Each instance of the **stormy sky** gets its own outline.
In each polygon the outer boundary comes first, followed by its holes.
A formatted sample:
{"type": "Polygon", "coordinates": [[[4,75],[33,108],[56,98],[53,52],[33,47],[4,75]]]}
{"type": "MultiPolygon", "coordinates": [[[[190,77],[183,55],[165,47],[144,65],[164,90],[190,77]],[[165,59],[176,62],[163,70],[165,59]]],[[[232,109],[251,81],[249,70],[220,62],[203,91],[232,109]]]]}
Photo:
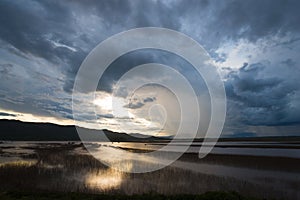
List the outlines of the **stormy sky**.
{"type": "MultiPolygon", "coordinates": [[[[208,0],[175,1],[169,0],[135,0],[131,1],[121,0],[68,0],[64,1],[52,0],[17,0],[0,0],[0,119],[16,119],[24,121],[49,122],[66,125],[73,124],[72,94],[75,77],[82,62],[92,49],[105,39],[117,33],[138,27],[162,27],[182,32],[195,40],[205,48],[221,75],[225,88],[227,99],[227,113],[223,136],[239,136],[300,135],[300,53],[300,2],[296,0],[230,0],[226,1],[208,0]]],[[[129,101],[125,101],[127,94],[126,88],[117,91],[121,112],[117,115],[113,114],[109,103],[116,83],[123,74],[135,66],[148,63],[158,63],[175,66],[176,70],[188,78],[199,96],[206,96],[207,91],[201,80],[194,76],[195,72],[186,61],[175,55],[166,52],[154,50],[142,50],[124,55],[111,64],[99,82],[97,90],[94,94],[93,107],[88,104],[90,94],[83,94],[81,98],[75,100],[81,103],[82,119],[87,127],[96,122],[98,128],[105,128],[116,131],[149,133],[154,135],[158,126],[164,126],[165,134],[171,134],[177,127],[177,111],[171,111],[178,103],[171,92],[164,88],[153,85],[147,86],[140,90],[129,101]],[[166,122],[162,119],[166,113],[161,112],[162,109],[152,109],[156,118],[148,119],[146,111],[155,103],[173,106],[167,110],[170,116],[166,122]],[[126,130],[119,130],[120,123],[127,123],[132,122],[126,130]],[[96,107],[98,121],[92,122],[94,107],[96,107]],[[122,116],[122,109],[129,111],[131,116],[122,116]]],[[[161,71],[162,77],[167,77],[168,73],[161,71]]],[[[141,73],[140,76],[145,77],[150,75],[141,73]]]]}

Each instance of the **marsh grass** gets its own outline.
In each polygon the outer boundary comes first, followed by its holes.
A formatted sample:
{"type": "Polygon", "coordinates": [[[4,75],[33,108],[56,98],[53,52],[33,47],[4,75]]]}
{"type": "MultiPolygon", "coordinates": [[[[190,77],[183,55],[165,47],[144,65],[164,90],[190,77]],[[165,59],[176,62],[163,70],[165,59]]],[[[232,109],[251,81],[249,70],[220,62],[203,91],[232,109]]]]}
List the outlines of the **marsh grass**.
{"type": "Polygon", "coordinates": [[[109,168],[91,156],[86,154],[75,154],[70,146],[56,148],[50,147],[44,148],[40,147],[35,150],[35,154],[24,156],[24,160],[0,165],[0,195],[0,199],[106,199],[210,199],[252,199],[243,197],[239,194],[249,197],[251,196],[270,199],[274,197],[278,199],[285,199],[287,194],[277,191],[276,188],[269,187],[265,187],[246,181],[238,180],[234,178],[209,175],[182,169],[170,166],[157,171],[139,174],[132,174],[119,172],[109,168]],[[217,191],[213,193],[205,193],[208,191],[217,191]],[[237,193],[229,191],[236,191],[237,193]]]}

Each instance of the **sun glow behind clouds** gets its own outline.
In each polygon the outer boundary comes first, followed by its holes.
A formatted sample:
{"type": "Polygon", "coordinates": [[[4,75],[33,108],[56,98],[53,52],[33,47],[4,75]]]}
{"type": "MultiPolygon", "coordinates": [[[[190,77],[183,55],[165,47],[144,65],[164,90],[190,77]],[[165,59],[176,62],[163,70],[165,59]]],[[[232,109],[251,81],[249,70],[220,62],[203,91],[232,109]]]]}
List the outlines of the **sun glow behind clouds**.
{"type": "Polygon", "coordinates": [[[94,106],[94,110],[97,116],[97,123],[101,125],[102,124],[106,124],[108,129],[113,130],[120,132],[133,133],[142,133],[148,135],[158,134],[162,128],[161,124],[151,120],[151,117],[148,116],[148,112],[142,111],[150,108],[147,106],[142,106],[139,108],[134,108],[130,106],[135,104],[131,100],[131,98],[129,98],[114,96],[111,94],[103,92],[96,92],[94,96],[95,97],[92,103],[94,106]],[[113,125],[113,129],[109,126],[113,125]]]}
{"type": "Polygon", "coordinates": [[[100,116],[103,114],[108,114],[113,117],[118,118],[125,118],[132,119],[135,117],[126,106],[128,104],[126,101],[126,99],[118,97],[113,97],[113,96],[109,94],[105,94],[104,96],[100,93],[96,93],[95,98],[92,103],[96,106],[95,110],[100,116]]]}
{"type": "Polygon", "coordinates": [[[101,109],[109,111],[113,110],[112,109],[112,97],[110,96],[106,96],[104,97],[96,98],[93,102],[95,105],[101,107],[101,109]]]}

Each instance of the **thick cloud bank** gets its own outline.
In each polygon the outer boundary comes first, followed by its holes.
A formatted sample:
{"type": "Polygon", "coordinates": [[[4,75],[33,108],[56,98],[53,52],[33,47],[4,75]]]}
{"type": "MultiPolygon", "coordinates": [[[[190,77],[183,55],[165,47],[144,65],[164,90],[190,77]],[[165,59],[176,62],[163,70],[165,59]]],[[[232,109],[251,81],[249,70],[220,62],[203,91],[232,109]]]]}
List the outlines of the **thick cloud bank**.
{"type": "MultiPolygon", "coordinates": [[[[300,49],[300,2],[296,0],[281,0],[209,1],[205,0],[185,1],[156,0],[142,1],[110,0],[67,1],[1,0],[0,5],[0,118],[19,119],[26,121],[49,121],[62,124],[72,124],[71,96],[75,76],[82,61],[97,44],[113,34],[133,28],[151,26],[168,28],[183,32],[197,41],[208,51],[223,77],[228,100],[228,111],[224,135],[252,135],[299,135],[300,121],[300,59],[299,55],[300,49]]],[[[193,87],[198,89],[198,93],[205,92],[205,87],[196,81],[195,73],[184,60],[168,53],[149,50],[127,54],[112,64],[106,75],[101,81],[97,93],[99,99],[109,98],[115,83],[121,75],[136,65],[153,62],[176,66],[175,68],[190,79],[193,87]]],[[[127,103],[124,98],[127,94],[125,87],[119,95],[124,109],[129,109],[133,117],[125,120],[120,116],[115,116],[101,105],[108,102],[101,101],[98,107],[98,116],[101,127],[118,131],[116,124],[134,118],[136,112],[160,100],[155,94],[146,95],[127,103]]],[[[140,116],[133,122],[142,124],[148,123],[147,119],[140,116]]],[[[85,108],[87,123],[93,108],[85,108]]],[[[84,96],[80,100],[84,106],[86,100],[84,96]]],[[[127,130],[133,132],[143,130],[127,130]]]]}

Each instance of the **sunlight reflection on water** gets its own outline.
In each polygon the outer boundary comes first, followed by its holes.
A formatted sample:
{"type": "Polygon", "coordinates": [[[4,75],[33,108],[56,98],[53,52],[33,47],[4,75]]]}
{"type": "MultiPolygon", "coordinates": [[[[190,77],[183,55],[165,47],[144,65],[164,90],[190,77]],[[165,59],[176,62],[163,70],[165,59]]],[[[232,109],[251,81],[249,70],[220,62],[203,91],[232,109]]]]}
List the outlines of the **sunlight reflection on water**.
{"type": "Polygon", "coordinates": [[[109,190],[117,188],[121,185],[123,178],[123,173],[116,170],[110,169],[106,170],[102,170],[95,173],[90,173],[86,175],[85,180],[86,185],[90,188],[95,189],[105,190],[109,190]]]}

